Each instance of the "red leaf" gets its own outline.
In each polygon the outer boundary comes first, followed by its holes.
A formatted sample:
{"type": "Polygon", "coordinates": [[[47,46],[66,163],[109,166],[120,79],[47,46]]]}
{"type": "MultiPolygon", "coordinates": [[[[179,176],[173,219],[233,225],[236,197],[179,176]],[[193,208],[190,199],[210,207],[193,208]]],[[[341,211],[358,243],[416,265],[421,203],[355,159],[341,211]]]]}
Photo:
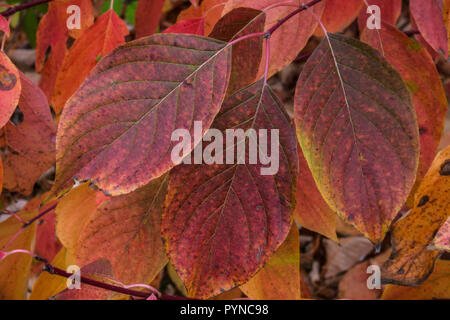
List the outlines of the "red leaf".
{"type": "MultiPolygon", "coordinates": [[[[209,127],[220,108],[227,86],[230,71],[231,49],[223,42],[202,37],[189,35],[158,34],[153,36],[136,40],[118,48],[100,62],[77,92],[71,97],[64,109],[58,131],[57,146],[57,168],[55,190],[60,191],[70,184],[73,176],[80,180],[90,180],[103,190],[113,195],[128,193],[146,184],[153,179],[160,176],[174,166],[170,151],[175,142],[171,141],[172,131],[176,129],[188,129],[193,136],[193,121],[203,121],[203,134],[209,127]]],[[[194,141],[194,147],[199,141],[194,141]]]]}
{"type": "Polygon", "coordinates": [[[409,38],[396,28],[383,22],[381,30],[373,30],[365,29],[361,35],[361,40],[378,49],[399,73],[403,80],[409,88],[412,95],[417,117],[419,128],[421,149],[419,166],[416,181],[416,185],[412,193],[416,189],[429,168],[435,156],[442,134],[446,117],[447,109],[448,104],[443,86],[433,61],[427,50],[414,40],[409,38]]]}
{"type": "Polygon", "coordinates": [[[151,35],[157,32],[159,25],[163,7],[166,0],[138,0],[138,4],[136,10],[135,22],[136,38],[139,38],[151,35]]]}
{"type": "MultiPolygon", "coordinates": [[[[297,168],[296,144],[294,131],[278,100],[270,88],[259,82],[232,95],[225,102],[212,127],[224,132],[227,128],[256,129],[278,129],[280,138],[279,151],[279,171],[274,175],[262,175],[260,170],[264,167],[261,163],[249,164],[247,153],[245,164],[230,164],[210,164],[195,165],[181,164],[170,171],[169,189],[162,224],[162,232],[170,260],[185,283],[189,296],[201,298],[211,297],[245,282],[263,265],[285,239],[290,228],[297,168]]],[[[226,146],[227,150],[246,142],[249,138],[238,138],[238,142],[226,146]]],[[[216,157],[221,155],[216,151],[216,157]]]]}
{"type": "MultiPolygon", "coordinates": [[[[61,292],[55,296],[55,300],[106,300],[115,293],[98,287],[97,287],[86,284],[80,284],[80,289],[67,289],[61,292]]],[[[86,266],[81,268],[80,275],[84,277],[97,280],[106,283],[115,284],[114,281],[110,281],[115,278],[112,267],[109,261],[105,259],[100,259],[86,266]]]]}
{"type": "Polygon", "coordinates": [[[222,16],[222,12],[227,0],[204,0],[199,7],[192,6],[185,10],[180,13],[177,20],[178,21],[195,18],[203,18],[204,22],[204,26],[205,34],[209,34],[212,30],[214,26],[217,22],[222,16]]]}
{"type": "Polygon", "coordinates": [[[204,32],[204,18],[192,18],[194,19],[189,19],[180,21],[163,31],[163,33],[177,33],[188,34],[205,35],[204,32]]]}
{"type": "Polygon", "coordinates": [[[4,188],[27,195],[31,194],[34,185],[42,173],[43,173],[53,165],[55,161],[55,144],[56,124],[52,117],[51,112],[44,93],[27,77],[20,72],[20,81],[22,85],[22,89],[18,105],[24,116],[24,121],[16,125],[10,122],[5,126],[4,142],[8,152],[2,155],[4,163],[4,188]]]}
{"type": "Polygon", "coordinates": [[[436,0],[430,0],[426,1],[420,0],[410,0],[410,10],[415,22],[416,23],[421,35],[436,52],[439,52],[448,58],[448,45],[447,32],[443,16],[443,8],[442,1],[436,0]]]}
{"type": "Polygon", "coordinates": [[[48,100],[50,101],[53,91],[57,75],[61,67],[67,51],[67,42],[69,35],[74,38],[77,38],[83,30],[90,26],[93,22],[93,10],[91,0],[63,0],[61,1],[53,1],[48,4],[48,12],[44,15],[40,21],[37,32],[36,47],[36,71],[42,73],[42,75],[39,81],[39,85],[44,92],[48,100]],[[80,29],[67,30],[67,21],[70,16],[67,12],[67,8],[71,5],[75,5],[79,7],[81,20],[80,29]],[[48,49],[50,52],[47,58],[48,49]]]}
{"type": "Polygon", "coordinates": [[[397,72],[374,49],[357,40],[329,33],[329,39],[325,38],[307,61],[297,84],[294,110],[298,137],[304,154],[318,187],[329,206],[375,243],[382,240],[392,221],[406,199],[415,181],[419,155],[419,135],[415,113],[409,92],[397,72]]]}
{"type": "Polygon", "coordinates": [[[0,31],[3,31],[7,39],[10,35],[10,28],[8,18],[7,20],[4,16],[0,15],[0,31]]]}
{"type": "Polygon", "coordinates": [[[4,126],[8,122],[10,118],[17,106],[19,99],[21,91],[21,85],[19,72],[16,67],[11,61],[6,54],[0,51],[0,99],[1,103],[0,122],[0,128],[4,126]]]}
{"type": "Polygon", "coordinates": [[[81,36],[76,40],[66,56],[56,79],[54,94],[52,98],[52,104],[57,114],[61,112],[64,105],[68,98],[73,94],[86,78],[91,70],[101,58],[105,56],[118,46],[124,43],[124,38],[128,33],[128,29],[126,25],[114,11],[109,10],[97,19],[94,24],[81,34],[81,36]]]}
{"type": "MultiPolygon", "coordinates": [[[[227,93],[228,95],[255,82],[262,57],[263,37],[251,37],[233,45],[232,68],[227,93]]],[[[238,8],[226,14],[218,21],[213,30],[208,36],[223,41],[230,41],[246,35],[264,31],[265,19],[265,14],[258,10],[247,8],[238,8]]]]}
{"type": "MultiPolygon", "coordinates": [[[[325,0],[325,8],[321,17],[321,20],[325,27],[328,32],[333,33],[338,32],[343,30],[347,27],[355,20],[359,13],[363,5],[363,0],[325,0]]],[[[318,26],[314,34],[318,36],[323,36],[322,28],[318,26]]]]}

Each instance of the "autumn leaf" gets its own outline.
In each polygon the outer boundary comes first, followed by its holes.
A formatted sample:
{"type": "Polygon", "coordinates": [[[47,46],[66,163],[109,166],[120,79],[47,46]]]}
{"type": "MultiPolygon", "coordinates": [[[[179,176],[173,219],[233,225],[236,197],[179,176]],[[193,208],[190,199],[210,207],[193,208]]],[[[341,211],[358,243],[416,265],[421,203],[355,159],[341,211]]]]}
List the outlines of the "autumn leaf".
{"type": "Polygon", "coordinates": [[[409,7],[410,5],[410,11],[421,35],[430,46],[437,52],[443,54],[445,58],[448,58],[448,45],[447,32],[443,18],[443,14],[442,1],[434,0],[427,1],[419,0],[410,0],[409,7]]]}
{"type": "Polygon", "coordinates": [[[446,117],[448,103],[442,83],[433,61],[427,50],[414,40],[409,38],[403,33],[394,27],[382,22],[381,29],[377,30],[365,29],[361,35],[361,40],[376,48],[399,73],[411,92],[416,112],[419,129],[421,150],[418,171],[416,179],[415,186],[412,191],[413,195],[434,159],[442,134],[446,117]]]}
{"type": "Polygon", "coordinates": [[[41,77],[38,84],[50,102],[57,75],[63,63],[67,50],[67,41],[69,37],[76,38],[81,34],[81,32],[92,24],[94,19],[92,4],[90,0],[62,0],[60,1],[53,1],[48,4],[48,11],[41,19],[37,30],[36,43],[36,60],[35,64],[37,72],[41,73],[41,77]],[[71,15],[67,13],[68,6],[75,5],[80,8],[80,28],[76,28],[69,30],[67,27],[67,21],[71,15]],[[48,57],[46,53],[50,50],[48,57]]]}
{"type": "Polygon", "coordinates": [[[260,271],[246,283],[240,286],[241,289],[249,298],[257,300],[298,300],[301,298],[300,293],[300,245],[298,228],[294,223],[286,239],[283,243],[260,271]]]}
{"type": "Polygon", "coordinates": [[[203,36],[205,35],[204,30],[204,23],[203,18],[191,18],[193,19],[188,19],[180,21],[171,26],[162,32],[165,33],[172,33],[189,34],[193,34],[203,36]]]}
{"type": "Polygon", "coordinates": [[[52,104],[57,114],[61,112],[65,103],[79,87],[92,69],[97,64],[98,60],[107,55],[115,48],[124,43],[124,38],[128,33],[128,29],[126,25],[117,15],[113,10],[109,10],[98,18],[93,25],[83,32],[79,38],[74,43],[65,57],[59,73],[56,79],[54,94],[52,98],[52,104]]]}
{"type": "MultiPolygon", "coordinates": [[[[53,260],[62,247],[61,244],[57,238],[55,228],[55,217],[54,206],[60,201],[56,198],[50,196],[52,195],[48,192],[41,196],[33,198],[27,204],[27,206],[31,205],[39,208],[39,214],[46,212],[39,220],[37,223],[35,241],[33,253],[34,251],[39,257],[44,257],[49,261],[53,260]],[[48,213],[47,210],[51,210],[48,213]]],[[[34,261],[32,268],[32,274],[36,274],[40,272],[43,266],[42,262],[34,261]]]]}
{"type": "Polygon", "coordinates": [[[16,107],[18,103],[21,91],[21,85],[19,72],[15,66],[4,52],[0,51],[0,99],[1,103],[0,122],[0,128],[4,126],[8,122],[16,107]]]}
{"type": "Polygon", "coordinates": [[[440,228],[433,241],[430,247],[437,250],[449,251],[450,253],[450,218],[448,218],[441,228],[440,228]]]}
{"type": "MultiPolygon", "coordinates": [[[[229,95],[255,82],[262,56],[263,41],[263,37],[250,37],[250,38],[240,41],[233,46],[232,62],[232,68],[227,93],[229,95]],[[241,71],[246,69],[246,73],[241,71]]],[[[265,14],[258,10],[247,8],[238,8],[226,14],[219,20],[210,34],[209,37],[228,42],[247,35],[264,31],[265,18],[265,14]]]]}
{"type": "Polygon", "coordinates": [[[300,147],[298,147],[299,169],[299,174],[297,182],[296,197],[296,206],[293,214],[295,221],[305,228],[319,233],[337,242],[339,241],[336,234],[336,215],[330,208],[321,195],[317,187],[306,160],[304,157],[300,147]]]}
{"type": "Polygon", "coordinates": [[[181,12],[178,16],[178,21],[186,20],[187,19],[200,18],[203,22],[203,27],[206,35],[210,34],[218,20],[222,17],[223,10],[227,1],[228,0],[204,0],[198,7],[192,6],[181,12]]]}
{"type": "MultiPolygon", "coordinates": [[[[285,23],[276,31],[272,35],[270,39],[271,48],[270,53],[270,59],[269,76],[271,76],[285,67],[295,59],[300,51],[304,48],[308,40],[312,35],[318,24],[316,18],[308,11],[312,10],[316,16],[321,17],[325,3],[323,1],[316,4],[311,8],[296,15],[285,23]]],[[[261,0],[257,1],[251,0],[231,0],[227,2],[223,11],[223,15],[239,7],[247,7],[266,12],[266,17],[264,30],[267,30],[297,8],[290,6],[285,6],[273,7],[279,4],[286,3],[286,0],[261,0]]],[[[260,66],[257,78],[261,77],[264,73],[264,62],[260,66]]],[[[295,3],[304,4],[309,1],[303,0],[297,0],[295,3]]],[[[264,47],[262,57],[265,57],[265,49],[264,47]]]]}
{"type": "MultiPolygon", "coordinates": [[[[219,164],[215,163],[196,165],[183,164],[171,169],[166,206],[162,221],[162,232],[170,260],[185,283],[189,297],[208,298],[248,281],[264,264],[285,239],[290,229],[295,184],[297,176],[297,163],[295,134],[280,102],[269,87],[260,80],[256,84],[235,93],[226,100],[212,127],[224,133],[227,128],[254,129],[278,129],[280,138],[279,149],[279,171],[274,175],[266,175],[260,171],[267,167],[259,162],[252,164],[242,158],[237,163],[236,154],[233,164],[219,164]]],[[[241,143],[246,144],[247,139],[244,135],[225,148],[230,149],[241,143]]],[[[215,150],[215,157],[223,157],[224,153],[215,150]]],[[[215,145],[205,147],[216,148],[219,143],[222,148],[222,141],[216,141],[215,145]]],[[[269,134],[267,141],[273,137],[269,134]]]]}
{"type": "MultiPolygon", "coordinates": [[[[16,253],[8,256],[0,261],[0,300],[21,300],[26,299],[28,282],[32,260],[32,256],[22,253],[16,253]]],[[[22,227],[22,223],[13,217],[9,217],[7,220],[0,223],[0,251],[11,251],[17,249],[31,250],[36,230],[36,224],[31,225],[14,238],[13,237],[22,227]]],[[[22,219],[27,221],[37,215],[37,208],[27,207],[17,214],[22,219]]]]}
{"type": "Polygon", "coordinates": [[[358,27],[361,32],[366,28],[369,17],[371,17],[371,13],[367,13],[367,5],[371,6],[372,5],[377,5],[380,9],[380,15],[381,21],[385,22],[391,25],[395,25],[401,13],[402,5],[402,0],[364,0],[362,9],[360,11],[358,18],[358,27]]]}
{"type": "Polygon", "coordinates": [[[164,175],[145,186],[131,193],[111,198],[100,206],[89,218],[79,237],[76,252],[77,264],[83,266],[99,259],[104,258],[110,261],[117,279],[124,283],[150,283],[166,264],[167,260],[161,239],[160,222],[162,211],[162,206],[164,202],[167,189],[168,175],[164,175]]]}
{"type": "Polygon", "coordinates": [[[80,234],[88,222],[90,217],[96,210],[98,205],[105,200],[101,192],[92,189],[89,185],[89,183],[85,183],[73,189],[60,200],[55,210],[56,220],[56,234],[63,245],[67,248],[70,255],[75,256],[75,254],[80,234]]]}
{"type": "Polygon", "coordinates": [[[448,218],[450,211],[450,204],[449,200],[450,188],[450,181],[449,177],[450,173],[450,147],[447,147],[438,154],[422,182],[415,196],[414,207],[407,215],[394,224],[391,236],[392,249],[392,253],[388,261],[383,265],[382,274],[382,278],[385,283],[391,283],[403,285],[417,285],[425,281],[432,271],[434,263],[440,252],[432,250],[427,250],[427,248],[432,242],[435,235],[448,218]]]}
{"type": "MultiPolygon", "coordinates": [[[[30,295],[28,300],[46,300],[54,296],[60,292],[67,288],[67,279],[58,275],[54,275],[48,272],[41,272],[34,284],[30,295]]],[[[69,253],[66,248],[62,247],[51,262],[52,265],[56,267],[61,269],[66,270],[68,266],[75,264],[75,259],[69,253]]]]}
{"type": "Polygon", "coordinates": [[[6,189],[28,195],[32,193],[34,185],[40,176],[54,164],[55,160],[55,146],[56,124],[52,117],[51,112],[44,94],[39,87],[28,78],[24,74],[20,73],[20,80],[22,87],[18,106],[23,115],[23,122],[16,124],[12,122],[7,123],[4,129],[2,145],[8,152],[2,154],[4,169],[4,186],[6,189]]]}
{"type": "Polygon", "coordinates": [[[389,257],[390,250],[388,250],[379,255],[376,256],[356,265],[347,271],[339,282],[338,289],[338,296],[340,299],[363,300],[374,300],[379,298],[382,292],[382,287],[370,287],[369,289],[368,283],[379,275],[378,271],[382,264],[389,257]]]}
{"type": "Polygon", "coordinates": [[[5,37],[8,38],[9,38],[10,34],[10,28],[8,19],[0,15],[0,31],[2,31],[3,32],[5,37]]]}
{"type": "Polygon", "coordinates": [[[297,133],[303,152],[319,189],[330,208],[354,226],[374,243],[380,243],[394,218],[406,199],[415,180],[419,153],[419,136],[416,118],[409,92],[397,72],[373,49],[357,40],[338,35],[328,34],[314,52],[305,65],[297,83],[294,108],[297,133]]]}
{"type": "Polygon", "coordinates": [[[435,269],[428,279],[422,284],[420,286],[412,287],[393,285],[388,285],[384,291],[382,298],[384,300],[423,300],[446,299],[450,299],[450,261],[442,260],[438,260],[436,263],[435,269]]]}
{"type": "MultiPolygon", "coordinates": [[[[193,137],[193,121],[202,121],[203,133],[209,128],[223,101],[230,73],[231,48],[223,42],[199,36],[174,34],[160,34],[130,42],[116,49],[99,63],[82,85],[67,103],[62,114],[57,137],[57,162],[55,190],[60,191],[70,184],[74,176],[80,181],[89,180],[94,182],[98,187],[112,195],[118,195],[130,192],[146,184],[153,179],[160,176],[174,166],[170,151],[175,142],[171,141],[172,131],[176,129],[187,129],[193,137]]],[[[200,141],[194,141],[194,146],[200,141]]]]}
{"type": "MultiPolygon", "coordinates": [[[[55,295],[55,300],[108,300],[108,298],[114,295],[114,292],[97,287],[85,284],[80,284],[80,289],[68,289],[67,287],[61,292],[55,295]]],[[[110,262],[106,259],[99,259],[81,268],[80,273],[83,277],[100,281],[104,283],[115,284],[114,277],[114,273],[110,262]]]]}
{"type": "Polygon", "coordinates": [[[137,8],[136,9],[135,24],[136,38],[140,38],[142,37],[149,36],[157,32],[159,25],[163,7],[166,0],[138,0],[137,8]]]}
{"type": "MultiPolygon", "coordinates": [[[[335,33],[341,31],[350,25],[356,18],[361,10],[363,4],[363,0],[348,0],[344,1],[338,0],[325,0],[325,7],[322,15],[320,19],[327,31],[331,33],[335,33]]],[[[320,25],[315,31],[315,35],[319,36],[323,36],[324,34],[320,25]]]]}

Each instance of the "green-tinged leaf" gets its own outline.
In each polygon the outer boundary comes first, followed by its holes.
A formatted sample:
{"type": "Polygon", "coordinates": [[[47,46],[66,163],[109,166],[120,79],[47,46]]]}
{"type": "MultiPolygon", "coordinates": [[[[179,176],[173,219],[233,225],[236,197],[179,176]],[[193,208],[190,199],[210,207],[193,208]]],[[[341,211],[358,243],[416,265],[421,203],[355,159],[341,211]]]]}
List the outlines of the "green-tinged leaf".
{"type": "Polygon", "coordinates": [[[308,60],[297,83],[294,111],[298,139],[318,187],[328,205],[348,222],[352,224],[374,243],[380,242],[384,237],[392,221],[404,203],[414,183],[418,164],[419,152],[419,133],[415,114],[410,95],[400,76],[376,50],[357,40],[338,35],[328,34],[308,60]]]}

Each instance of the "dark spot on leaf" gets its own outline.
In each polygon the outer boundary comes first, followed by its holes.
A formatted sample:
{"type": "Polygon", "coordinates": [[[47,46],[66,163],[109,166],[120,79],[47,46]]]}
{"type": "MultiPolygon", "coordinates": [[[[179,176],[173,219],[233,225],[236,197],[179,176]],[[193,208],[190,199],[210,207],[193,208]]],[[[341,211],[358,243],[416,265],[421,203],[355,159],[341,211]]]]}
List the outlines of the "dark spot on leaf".
{"type": "Polygon", "coordinates": [[[421,134],[421,135],[427,132],[426,128],[420,127],[419,130],[419,134],[421,134]]]}
{"type": "Polygon", "coordinates": [[[15,85],[17,81],[17,79],[15,75],[8,72],[8,70],[4,67],[0,65],[0,90],[5,91],[11,90],[15,85]]]}
{"type": "Polygon", "coordinates": [[[421,207],[426,204],[429,200],[429,197],[425,195],[425,196],[422,197],[419,202],[417,207],[421,207]]]}
{"type": "Polygon", "coordinates": [[[439,174],[443,176],[450,176],[450,159],[447,159],[443,164],[440,169],[439,174]]]}

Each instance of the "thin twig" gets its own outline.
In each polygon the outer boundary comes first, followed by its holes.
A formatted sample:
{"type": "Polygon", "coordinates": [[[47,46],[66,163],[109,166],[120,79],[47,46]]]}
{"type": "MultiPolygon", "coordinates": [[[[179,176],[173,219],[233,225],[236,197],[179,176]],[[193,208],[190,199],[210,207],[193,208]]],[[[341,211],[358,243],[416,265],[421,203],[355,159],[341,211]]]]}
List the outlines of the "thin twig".
{"type": "Polygon", "coordinates": [[[54,0],[34,0],[36,1],[32,1],[18,5],[17,5],[6,10],[0,13],[1,16],[7,17],[12,15],[17,12],[45,3],[47,3],[52,1],[54,0]]]}
{"type": "Polygon", "coordinates": [[[51,206],[45,210],[41,212],[36,216],[23,224],[22,229],[26,228],[27,227],[31,224],[37,220],[41,218],[45,215],[50,212],[54,209],[55,209],[57,205],[55,202],[55,204],[51,206]]]}

